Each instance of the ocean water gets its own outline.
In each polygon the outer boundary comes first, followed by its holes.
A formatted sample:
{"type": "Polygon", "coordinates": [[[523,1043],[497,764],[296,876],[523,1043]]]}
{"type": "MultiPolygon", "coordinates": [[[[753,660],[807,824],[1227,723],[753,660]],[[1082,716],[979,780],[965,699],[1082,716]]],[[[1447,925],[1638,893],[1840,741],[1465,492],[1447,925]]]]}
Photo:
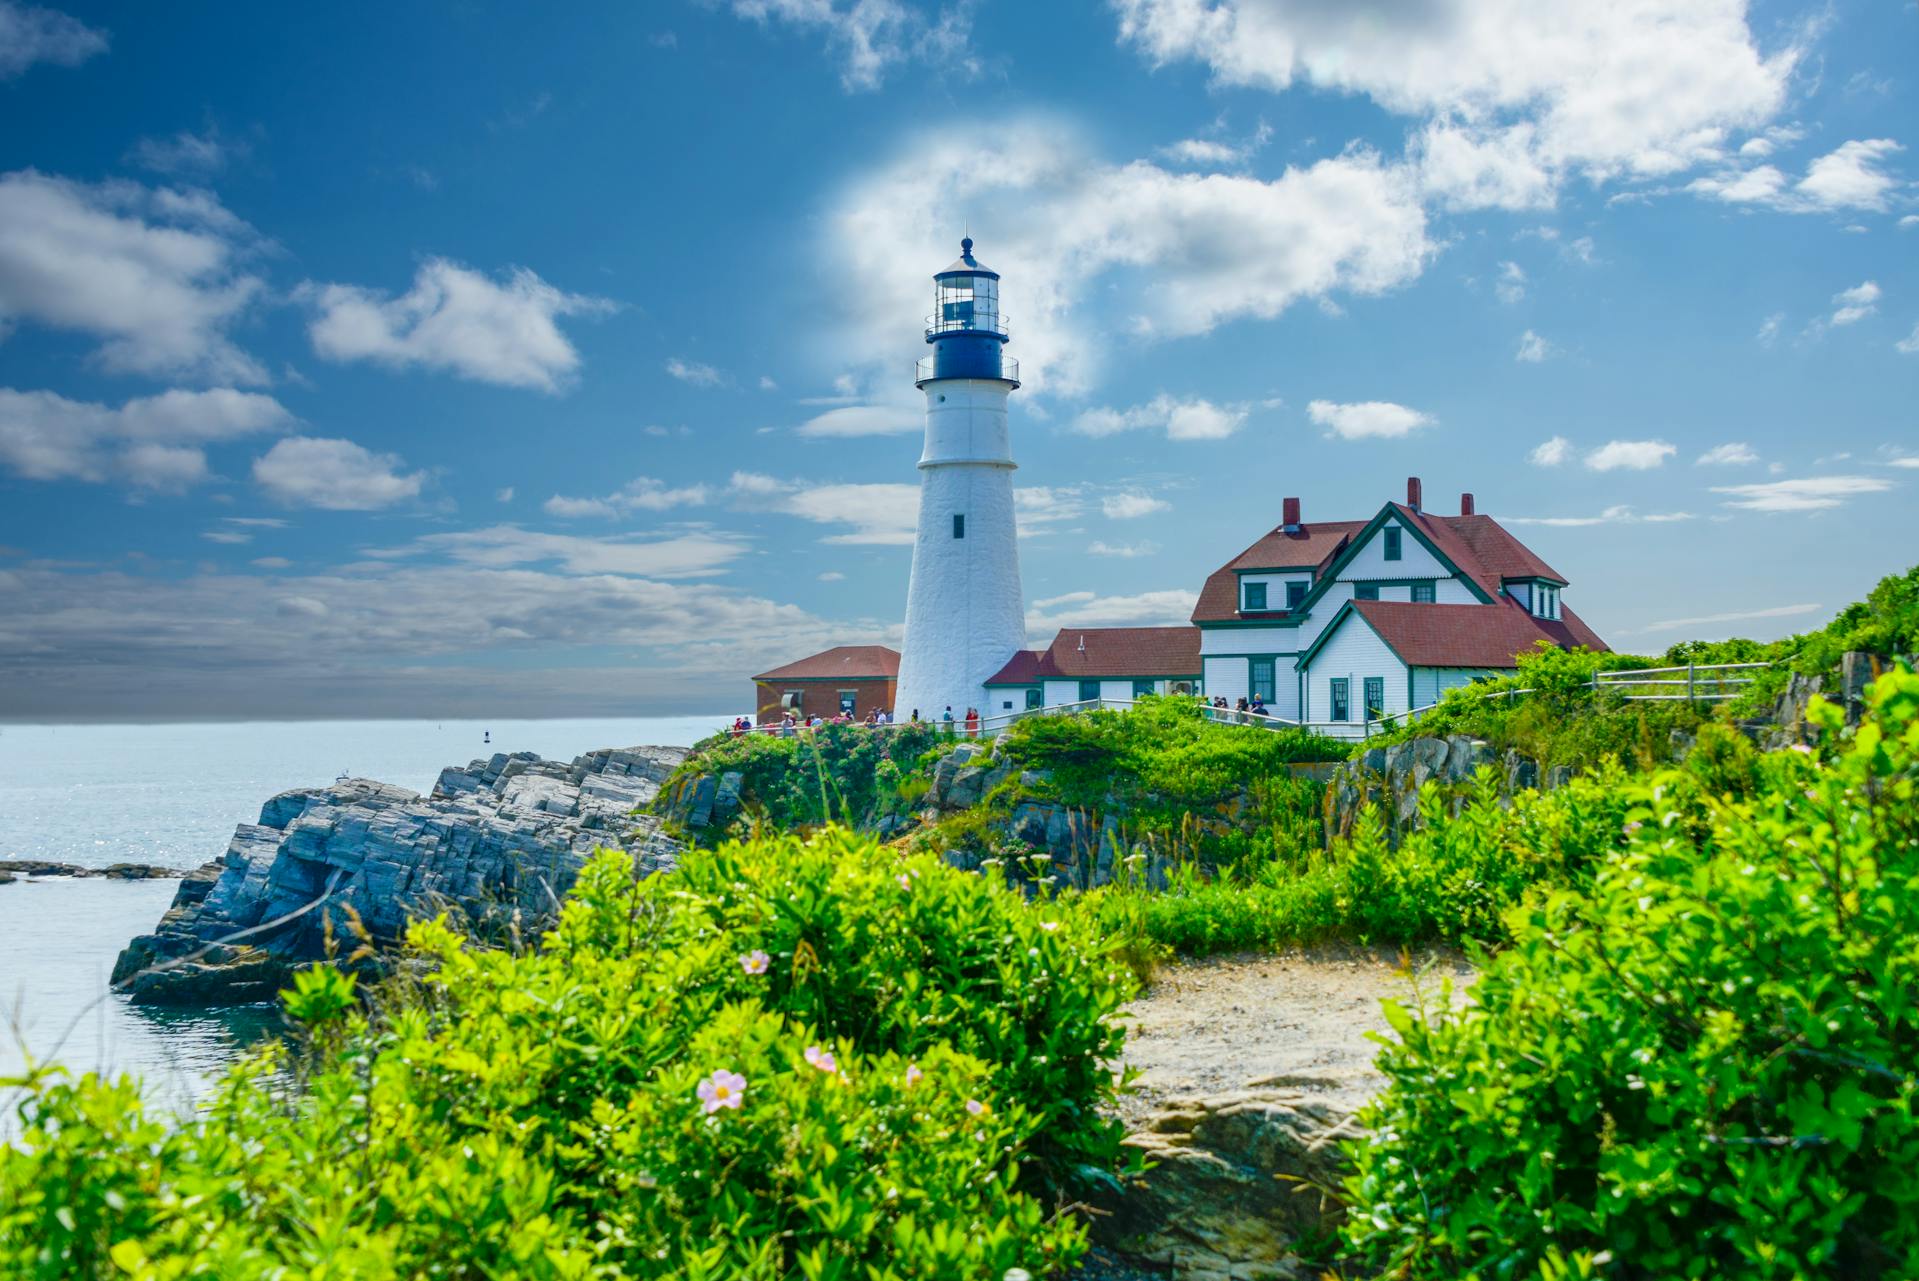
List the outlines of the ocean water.
{"type": "MultiPolygon", "coordinates": [[[[158,725],[0,726],[0,859],[42,859],[90,867],[133,861],[188,870],[222,854],[236,824],[255,821],[269,796],[296,787],[325,785],[344,773],[427,792],[441,769],[494,753],[526,750],[563,760],[603,747],[690,744],[728,723],[725,713],[698,717],[514,721],[376,721],[158,725]]],[[[115,881],[63,878],[0,885],[0,1079],[17,1074],[27,1059],[59,1061],[75,1071],[133,1072],[157,1104],[188,1107],[240,1048],[279,1026],[271,1008],[189,1013],[143,1009],[107,991],[113,961],[130,937],[149,931],[172,900],[178,881],[115,881]]],[[[9,1091],[0,1087],[0,1137],[10,1127],[9,1091]]]]}

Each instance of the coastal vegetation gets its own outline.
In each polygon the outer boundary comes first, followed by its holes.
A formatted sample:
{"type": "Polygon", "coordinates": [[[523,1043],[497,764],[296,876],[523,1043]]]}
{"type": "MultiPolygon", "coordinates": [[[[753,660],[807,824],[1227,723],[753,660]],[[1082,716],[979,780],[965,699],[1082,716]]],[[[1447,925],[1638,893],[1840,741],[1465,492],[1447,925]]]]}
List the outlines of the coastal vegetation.
{"type": "Polygon", "coordinates": [[[1348,1238],[1355,1274],[1400,1277],[1886,1278],[1919,1275],[1919,1003],[1919,678],[1900,672],[1876,683],[1869,717],[1849,739],[1837,708],[1813,705],[1825,749],[1771,753],[1752,763],[1752,787],[1733,795],[1676,772],[1612,783],[1625,808],[1621,842],[1585,882],[1527,898],[1506,915],[1510,944],[1489,957],[1470,1006],[1456,1012],[1444,998],[1389,1012],[1399,1035],[1379,1056],[1391,1085],[1362,1116],[1377,1137],[1351,1148],[1348,1238]]]}
{"type": "MultiPolygon", "coordinates": [[[[1344,1278],[1885,1278],[1919,1275],[1919,954],[1919,677],[1895,665],[1874,682],[1855,713],[1814,698],[1789,749],[1762,752],[1733,708],[1670,723],[1606,701],[1589,678],[1599,658],[1541,653],[1521,669],[1525,698],[1443,708],[1447,732],[1497,734],[1584,769],[1550,791],[1520,787],[1491,768],[1420,783],[1414,821],[1392,825],[1364,791],[1350,828],[1324,822],[1334,792],[1312,776],[1346,746],[1216,722],[1190,702],[1145,699],[1133,713],[1025,720],[990,753],[927,728],[882,735],[857,728],[703,744],[704,767],[741,775],[745,836],[686,850],[675,870],[638,877],[633,856],[604,852],[587,865],[538,948],[483,945],[440,919],[412,925],[403,962],[376,983],[324,964],[299,973],[282,999],[293,1035],[241,1061],[195,1118],[150,1113],[134,1083],[37,1066],[0,1086],[18,1118],[0,1157],[0,1276],[29,1278],[676,1278],[829,1279],[1068,1276],[1087,1251],[1088,1227],[1073,1207],[1136,1176],[1115,1115],[1125,1002],[1165,955],[1278,950],[1317,941],[1462,946],[1481,973],[1467,1003],[1442,990],[1392,1008],[1378,1063],[1387,1080],[1346,1150],[1341,1233],[1319,1261],[1344,1278]],[[1053,856],[1015,835],[1022,811],[1122,812],[1103,884],[1055,874],[1053,856]],[[890,841],[848,825],[917,813],[934,789],[956,792],[971,771],[972,804],[890,841]],[[952,862],[975,843],[990,855],[963,871],[952,862]]],[[[1836,643],[1911,649],[1918,578],[1908,573],[1791,651],[1802,675],[1836,679],[1836,643]]]]}
{"type": "Polygon", "coordinates": [[[17,1081],[18,1143],[0,1149],[0,1276],[39,1280],[200,1277],[833,1278],[1049,1275],[1084,1251],[1084,1228],[1054,1207],[1087,1171],[1115,1168],[1120,1128],[1107,1111],[1120,1032],[1110,1018],[1133,989],[1090,922],[1035,906],[992,882],[837,831],[808,840],[778,836],[690,855],[676,874],[635,880],[631,859],[610,853],[590,863],[542,948],[522,953],[474,947],[439,920],[414,926],[403,975],[366,991],[330,965],[304,972],[284,1002],[303,1033],[298,1050],[266,1049],[237,1066],[200,1117],[171,1127],[144,1111],[134,1083],[39,1068],[17,1081]]]}

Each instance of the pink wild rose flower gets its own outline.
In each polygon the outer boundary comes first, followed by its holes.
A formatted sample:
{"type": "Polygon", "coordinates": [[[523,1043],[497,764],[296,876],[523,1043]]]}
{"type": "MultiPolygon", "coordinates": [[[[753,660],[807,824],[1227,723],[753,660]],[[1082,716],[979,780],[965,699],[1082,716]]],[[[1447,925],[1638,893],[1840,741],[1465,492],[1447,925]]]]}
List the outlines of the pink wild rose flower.
{"type": "Polygon", "coordinates": [[[715,1070],[709,1077],[699,1081],[697,1092],[704,1114],[711,1115],[724,1108],[739,1109],[743,1103],[743,1095],[747,1083],[744,1076],[723,1068],[715,1070]]]}

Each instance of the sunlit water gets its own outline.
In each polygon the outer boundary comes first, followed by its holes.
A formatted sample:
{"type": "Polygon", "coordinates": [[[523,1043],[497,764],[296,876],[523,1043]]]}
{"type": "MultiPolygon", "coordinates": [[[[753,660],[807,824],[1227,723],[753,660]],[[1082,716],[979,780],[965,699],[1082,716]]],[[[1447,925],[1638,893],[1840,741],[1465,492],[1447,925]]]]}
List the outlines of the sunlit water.
{"type": "MultiPolygon", "coordinates": [[[[341,773],[372,778],[425,793],[442,768],[499,752],[526,750],[564,760],[597,748],[690,744],[726,723],[725,714],[699,717],[479,722],[328,722],[126,726],[0,726],[0,859],[41,859],[90,867],[129,862],[189,869],[221,855],[237,823],[257,821],[262,804],[278,791],[330,783],[341,773]]],[[[158,1011],[135,1006],[108,992],[108,978],[119,951],[132,936],[150,931],[171,901],[179,882],[51,879],[0,885],[0,1078],[18,1073],[27,1054],[43,1061],[52,1056],[73,1069],[134,1073],[157,1104],[188,1107],[241,1047],[278,1026],[271,1008],[204,1012],[158,1011]]],[[[0,1116],[0,1134],[7,1133],[11,1117],[0,1116]]]]}

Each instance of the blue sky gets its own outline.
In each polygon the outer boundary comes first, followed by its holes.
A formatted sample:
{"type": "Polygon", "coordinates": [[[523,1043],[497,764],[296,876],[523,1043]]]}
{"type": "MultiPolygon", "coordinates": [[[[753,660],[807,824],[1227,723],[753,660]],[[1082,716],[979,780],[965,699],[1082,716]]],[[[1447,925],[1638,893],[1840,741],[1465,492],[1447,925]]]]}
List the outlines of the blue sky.
{"type": "Polygon", "coordinates": [[[1919,90],[1911,71],[1919,6],[1659,0],[1604,6],[1531,0],[1113,0],[1109,3],[720,0],[567,6],[559,16],[489,6],[26,5],[0,0],[0,719],[724,712],[747,704],[749,673],[832,643],[896,640],[908,570],[921,404],[910,379],[931,282],[966,230],[998,271],[1026,386],[1014,396],[1024,580],[1036,643],[1060,625],[1182,622],[1204,577],[1277,522],[1281,496],[1300,495],[1308,519],[1364,518],[1418,474],[1434,511],[1468,489],[1571,580],[1566,599],[1619,648],[1657,651],[1683,637],[1801,631],[1919,556],[1919,90]]]}

